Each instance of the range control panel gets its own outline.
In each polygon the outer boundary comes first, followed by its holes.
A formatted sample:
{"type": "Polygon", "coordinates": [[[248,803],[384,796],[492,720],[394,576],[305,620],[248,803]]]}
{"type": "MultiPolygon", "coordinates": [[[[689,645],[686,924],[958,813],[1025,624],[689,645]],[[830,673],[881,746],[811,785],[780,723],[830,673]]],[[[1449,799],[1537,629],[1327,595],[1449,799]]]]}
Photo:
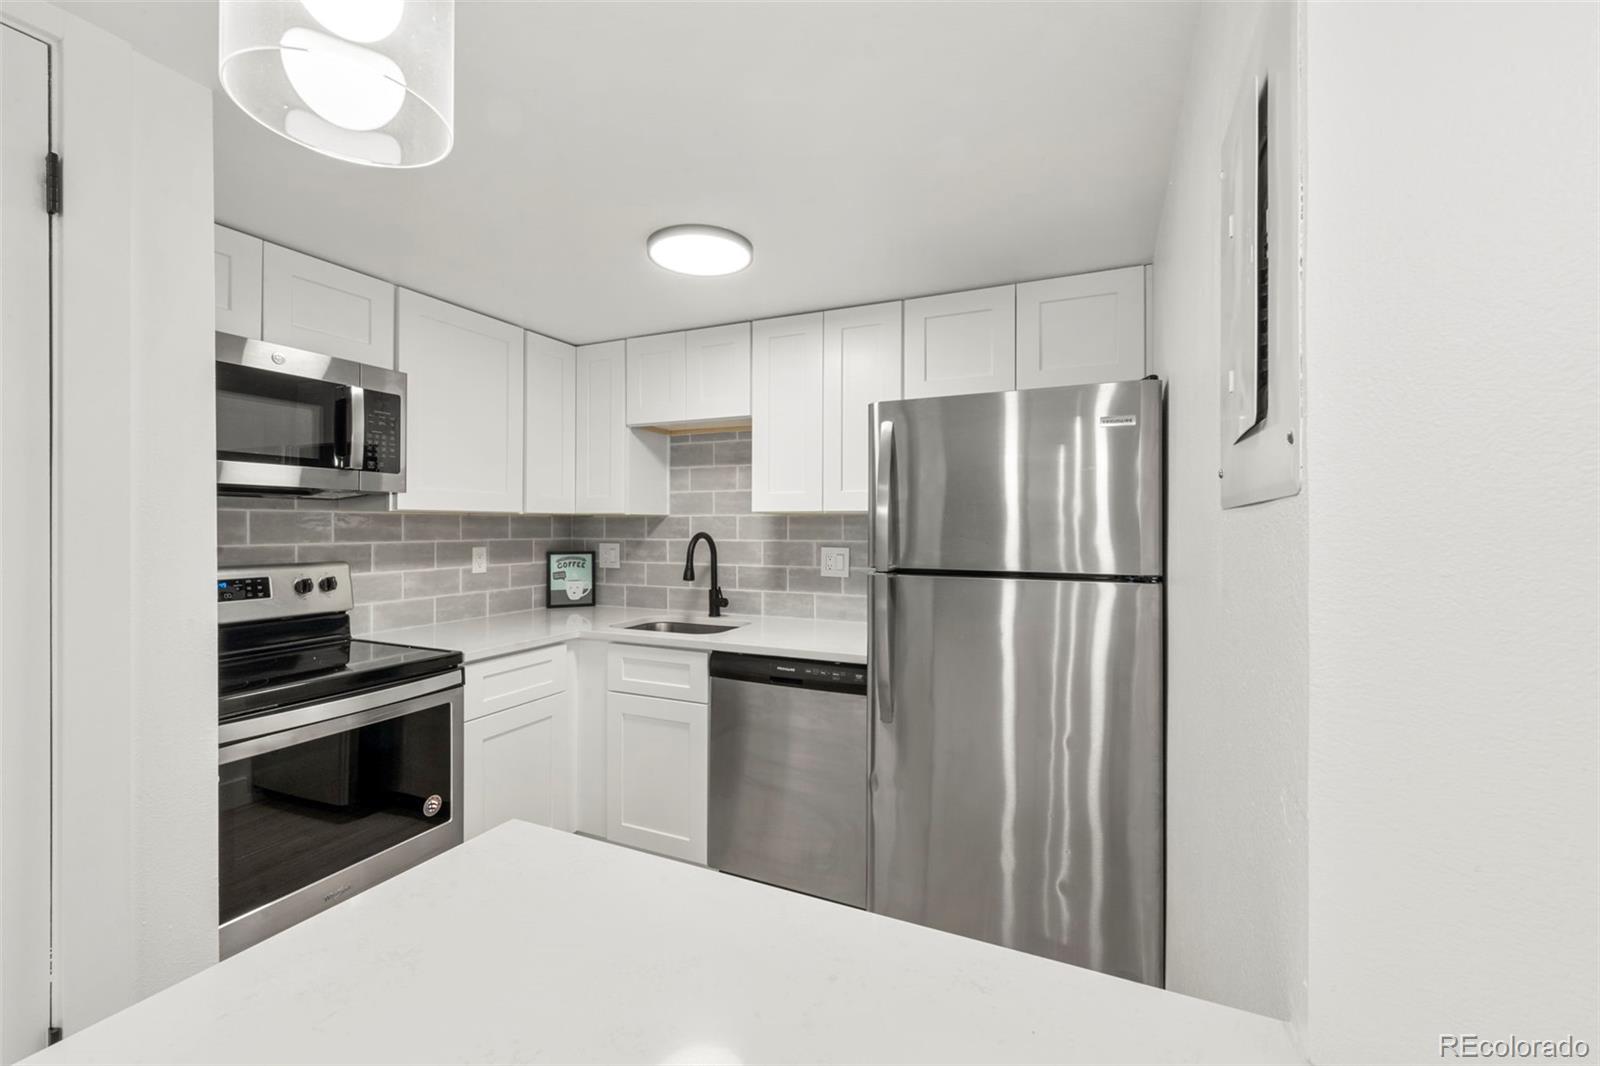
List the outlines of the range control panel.
{"type": "Polygon", "coordinates": [[[308,564],[288,564],[219,570],[217,577],[218,622],[222,624],[343,612],[348,612],[353,606],[349,566],[342,562],[308,564]]]}
{"type": "Polygon", "coordinates": [[[243,600],[266,599],[271,597],[271,578],[263,575],[245,577],[227,578],[219,578],[217,584],[217,598],[219,603],[243,600]]]}

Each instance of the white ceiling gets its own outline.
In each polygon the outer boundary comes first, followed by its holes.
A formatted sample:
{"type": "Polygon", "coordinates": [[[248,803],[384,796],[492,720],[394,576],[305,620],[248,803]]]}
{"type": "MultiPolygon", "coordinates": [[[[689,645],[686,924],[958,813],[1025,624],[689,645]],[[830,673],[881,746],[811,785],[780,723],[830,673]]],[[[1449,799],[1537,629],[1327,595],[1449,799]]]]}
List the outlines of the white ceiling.
{"type": "Polygon", "coordinates": [[[63,0],[66,7],[215,90],[216,216],[223,223],[572,342],[584,342],[1145,262],[1152,253],[1195,19],[1191,3],[532,4],[462,0],[457,9],[456,148],[443,163],[418,171],[381,171],[332,161],[285,141],[246,118],[216,87],[216,4],[63,0]],[[643,239],[659,226],[701,221],[739,230],[755,244],[755,264],[742,274],[716,280],[673,276],[647,261],[643,239]]]}

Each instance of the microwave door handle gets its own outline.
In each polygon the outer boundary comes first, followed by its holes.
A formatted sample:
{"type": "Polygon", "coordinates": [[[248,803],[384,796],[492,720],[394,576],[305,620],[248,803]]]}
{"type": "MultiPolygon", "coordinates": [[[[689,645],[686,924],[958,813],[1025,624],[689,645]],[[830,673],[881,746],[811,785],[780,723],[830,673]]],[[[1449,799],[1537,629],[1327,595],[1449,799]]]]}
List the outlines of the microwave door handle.
{"type": "Polygon", "coordinates": [[[364,436],[365,428],[364,389],[354,385],[350,390],[350,423],[347,441],[348,449],[345,466],[359,471],[364,465],[364,436]]]}

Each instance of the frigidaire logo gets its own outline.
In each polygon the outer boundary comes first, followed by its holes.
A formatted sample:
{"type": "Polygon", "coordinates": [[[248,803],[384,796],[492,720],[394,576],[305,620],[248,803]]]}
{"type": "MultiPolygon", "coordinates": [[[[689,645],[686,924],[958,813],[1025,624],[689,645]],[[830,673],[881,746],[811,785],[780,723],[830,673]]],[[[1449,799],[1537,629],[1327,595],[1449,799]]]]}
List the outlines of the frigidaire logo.
{"type": "Polygon", "coordinates": [[[353,885],[348,883],[329,893],[325,894],[322,898],[323,902],[330,902],[351,891],[353,885]]]}
{"type": "Polygon", "coordinates": [[[1117,415],[1113,416],[1101,416],[1098,423],[1103,427],[1114,427],[1133,426],[1137,424],[1137,420],[1136,416],[1128,415],[1117,415]]]}

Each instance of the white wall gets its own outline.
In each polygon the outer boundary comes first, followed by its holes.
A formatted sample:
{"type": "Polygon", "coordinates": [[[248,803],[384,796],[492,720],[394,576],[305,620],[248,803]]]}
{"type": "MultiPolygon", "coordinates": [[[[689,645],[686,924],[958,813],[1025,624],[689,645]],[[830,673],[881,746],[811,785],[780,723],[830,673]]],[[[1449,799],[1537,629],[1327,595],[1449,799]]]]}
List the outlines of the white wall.
{"type": "Polygon", "coordinates": [[[1306,900],[1306,729],[1308,494],[1224,512],[1219,491],[1220,344],[1219,247],[1221,194],[1217,174],[1229,115],[1257,40],[1272,40],[1292,72],[1297,7],[1286,4],[1207,4],[1202,8],[1187,98],[1154,256],[1152,370],[1168,382],[1168,875],[1168,988],[1272,1016],[1297,1019],[1304,1015],[1306,900]]]}
{"type": "Polygon", "coordinates": [[[1310,455],[1310,1051],[1319,1062],[1438,1060],[1439,1033],[1597,1038],[1597,555],[1597,248],[1597,17],[1593,5],[1315,5],[1308,11],[1308,347],[1310,455]]]}
{"type": "Polygon", "coordinates": [[[54,1017],[70,1033],[216,960],[215,607],[210,593],[216,549],[213,479],[211,100],[209,91],[134,53],[126,44],[46,4],[3,0],[0,13],[54,42],[59,141],[66,177],[57,256],[54,459],[56,502],[54,564],[54,1017]]]}

